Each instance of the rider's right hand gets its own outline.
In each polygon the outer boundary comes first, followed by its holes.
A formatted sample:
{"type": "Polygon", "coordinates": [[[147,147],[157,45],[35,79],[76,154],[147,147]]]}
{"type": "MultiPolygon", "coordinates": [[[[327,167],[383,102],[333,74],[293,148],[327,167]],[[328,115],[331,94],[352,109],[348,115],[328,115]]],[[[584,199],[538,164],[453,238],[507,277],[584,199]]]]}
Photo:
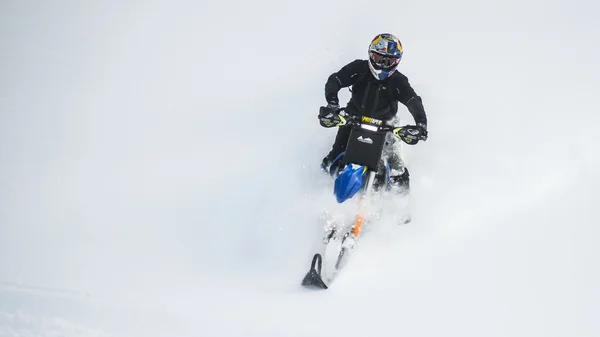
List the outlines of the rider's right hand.
{"type": "Polygon", "coordinates": [[[339,105],[330,103],[325,107],[321,106],[318,115],[321,126],[329,128],[330,127],[334,127],[339,125],[342,121],[338,113],[340,109],[339,105]]]}

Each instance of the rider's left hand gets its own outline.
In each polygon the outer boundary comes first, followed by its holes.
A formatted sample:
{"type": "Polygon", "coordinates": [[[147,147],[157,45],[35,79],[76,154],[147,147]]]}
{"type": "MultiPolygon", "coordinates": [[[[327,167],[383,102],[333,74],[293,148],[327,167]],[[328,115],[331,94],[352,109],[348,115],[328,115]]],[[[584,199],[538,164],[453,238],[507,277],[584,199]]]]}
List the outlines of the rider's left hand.
{"type": "Polygon", "coordinates": [[[424,123],[417,123],[417,127],[421,129],[421,134],[419,137],[420,140],[426,141],[428,137],[427,125],[424,123]]]}
{"type": "Polygon", "coordinates": [[[419,140],[427,140],[427,134],[426,125],[420,123],[420,125],[413,126],[409,125],[402,127],[396,128],[393,132],[395,136],[401,139],[406,143],[410,145],[414,145],[418,143],[419,140]]]}

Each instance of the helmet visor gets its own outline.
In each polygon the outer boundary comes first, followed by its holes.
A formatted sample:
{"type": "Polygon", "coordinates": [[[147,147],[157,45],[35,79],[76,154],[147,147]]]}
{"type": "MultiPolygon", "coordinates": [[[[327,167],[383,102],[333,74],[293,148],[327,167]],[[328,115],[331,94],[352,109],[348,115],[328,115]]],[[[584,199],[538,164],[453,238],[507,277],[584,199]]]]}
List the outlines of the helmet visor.
{"type": "Polygon", "coordinates": [[[373,64],[373,65],[378,67],[382,69],[387,69],[391,68],[395,66],[399,63],[399,57],[387,55],[382,55],[375,52],[370,52],[370,57],[373,64]]]}

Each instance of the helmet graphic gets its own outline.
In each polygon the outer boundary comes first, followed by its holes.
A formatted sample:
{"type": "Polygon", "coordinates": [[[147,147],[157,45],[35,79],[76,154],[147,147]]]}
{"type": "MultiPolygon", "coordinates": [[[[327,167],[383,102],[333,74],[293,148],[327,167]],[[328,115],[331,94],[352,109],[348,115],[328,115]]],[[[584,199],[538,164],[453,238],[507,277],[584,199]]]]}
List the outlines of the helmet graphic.
{"type": "Polygon", "coordinates": [[[401,59],[403,52],[401,43],[398,38],[391,34],[384,33],[376,36],[372,41],[369,47],[368,54],[369,52],[369,68],[374,77],[379,80],[384,80],[392,75],[396,69],[401,59]]]}

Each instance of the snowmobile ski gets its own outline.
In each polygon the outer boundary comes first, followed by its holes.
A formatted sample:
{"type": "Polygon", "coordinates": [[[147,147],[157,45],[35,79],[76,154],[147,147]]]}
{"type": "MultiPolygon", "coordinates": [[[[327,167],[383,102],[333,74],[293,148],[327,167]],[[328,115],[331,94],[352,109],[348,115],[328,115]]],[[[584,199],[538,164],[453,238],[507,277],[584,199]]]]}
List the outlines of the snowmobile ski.
{"type": "Polygon", "coordinates": [[[314,255],[311,264],[311,268],[302,281],[302,285],[306,287],[314,287],[324,289],[328,289],[335,278],[347,261],[350,251],[354,248],[355,242],[355,238],[351,231],[345,231],[343,235],[335,229],[327,235],[327,240],[323,251],[314,255]]]}
{"type": "Polygon", "coordinates": [[[302,285],[306,287],[314,287],[324,289],[328,289],[328,286],[324,282],[321,277],[322,263],[322,256],[318,253],[313,256],[311,264],[311,268],[302,281],[302,285]]]}

